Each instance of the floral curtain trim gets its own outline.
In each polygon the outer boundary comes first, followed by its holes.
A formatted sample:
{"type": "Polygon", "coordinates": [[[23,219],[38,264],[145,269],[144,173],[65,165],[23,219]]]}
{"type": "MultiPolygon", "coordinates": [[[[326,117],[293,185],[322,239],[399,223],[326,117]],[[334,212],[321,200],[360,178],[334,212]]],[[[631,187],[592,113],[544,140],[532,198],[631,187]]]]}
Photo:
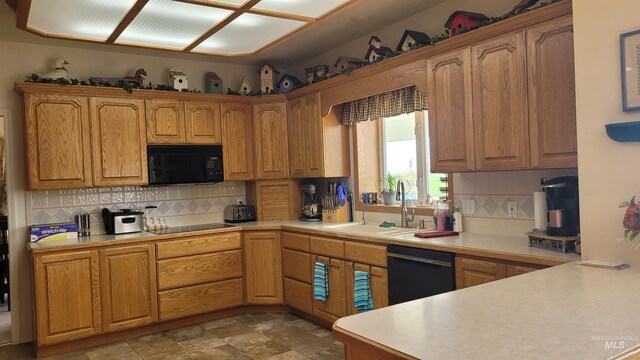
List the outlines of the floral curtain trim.
{"type": "Polygon", "coordinates": [[[415,86],[412,86],[357,100],[345,103],[343,109],[343,125],[350,125],[354,123],[375,120],[387,117],[391,117],[403,114],[426,110],[428,109],[428,102],[427,95],[418,91],[415,86]]]}

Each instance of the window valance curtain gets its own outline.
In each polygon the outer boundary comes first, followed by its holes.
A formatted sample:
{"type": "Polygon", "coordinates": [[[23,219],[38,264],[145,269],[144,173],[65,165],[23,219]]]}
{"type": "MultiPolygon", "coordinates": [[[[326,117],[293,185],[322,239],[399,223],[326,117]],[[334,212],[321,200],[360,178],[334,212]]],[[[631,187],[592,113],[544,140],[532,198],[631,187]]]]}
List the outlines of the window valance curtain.
{"type": "Polygon", "coordinates": [[[427,110],[428,104],[427,95],[418,91],[415,86],[395,90],[345,103],[343,109],[343,125],[350,125],[355,123],[379,119],[417,111],[427,110]]]}

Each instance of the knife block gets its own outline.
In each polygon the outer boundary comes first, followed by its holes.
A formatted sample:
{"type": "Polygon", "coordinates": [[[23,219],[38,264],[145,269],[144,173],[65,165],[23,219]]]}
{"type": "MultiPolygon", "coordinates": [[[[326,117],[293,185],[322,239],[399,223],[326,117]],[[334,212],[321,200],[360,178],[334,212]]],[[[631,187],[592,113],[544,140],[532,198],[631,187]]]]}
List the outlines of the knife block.
{"type": "Polygon", "coordinates": [[[326,223],[345,223],[349,222],[349,203],[347,199],[344,206],[339,207],[335,210],[327,210],[323,209],[322,214],[322,221],[326,223]]]}

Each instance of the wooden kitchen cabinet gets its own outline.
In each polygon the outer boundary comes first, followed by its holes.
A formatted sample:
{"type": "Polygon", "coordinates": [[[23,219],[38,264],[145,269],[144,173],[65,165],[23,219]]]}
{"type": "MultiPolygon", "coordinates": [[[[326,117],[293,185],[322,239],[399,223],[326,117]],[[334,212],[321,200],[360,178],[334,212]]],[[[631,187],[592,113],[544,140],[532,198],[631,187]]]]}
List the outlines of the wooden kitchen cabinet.
{"type": "Polygon", "coordinates": [[[147,140],[148,144],[183,144],[185,141],[185,124],[184,101],[169,99],[146,99],[146,118],[147,140]]]}
{"type": "Polygon", "coordinates": [[[572,16],[566,16],[531,27],[526,31],[527,41],[529,116],[531,164],[531,168],[556,168],[577,167],[577,154],[575,81],[572,16]]]}
{"type": "Polygon", "coordinates": [[[198,284],[223,280],[231,278],[238,278],[243,276],[242,265],[242,250],[227,251],[195,255],[162,260],[158,260],[158,290],[164,290],[198,284]]]}
{"type": "Polygon", "coordinates": [[[506,276],[506,269],[505,264],[493,261],[491,259],[487,259],[469,256],[470,257],[457,255],[455,259],[455,267],[456,289],[460,289],[485,283],[505,278],[506,276]]]}
{"type": "Polygon", "coordinates": [[[313,299],[313,315],[330,322],[334,322],[338,319],[347,315],[347,309],[346,280],[346,270],[345,261],[318,255],[314,255],[315,260],[324,263],[328,265],[328,275],[329,295],[326,301],[313,299]]]}
{"type": "Polygon", "coordinates": [[[530,264],[506,264],[506,277],[510,277],[524,274],[546,268],[546,266],[530,264]]]}
{"type": "Polygon", "coordinates": [[[187,101],[185,104],[186,143],[191,144],[222,144],[221,113],[220,104],[214,102],[192,101],[187,101]]]}
{"type": "Polygon", "coordinates": [[[355,282],[354,271],[363,271],[369,273],[369,279],[372,298],[375,310],[389,305],[388,300],[388,282],[387,269],[381,267],[371,266],[364,264],[351,262],[347,262],[346,267],[346,277],[345,281],[346,287],[347,315],[351,315],[359,313],[354,305],[354,288],[355,282]]]}
{"type": "Polygon", "coordinates": [[[475,150],[475,162],[476,170],[515,170],[529,168],[529,137],[527,99],[526,44],[524,32],[517,32],[498,37],[471,47],[473,84],[473,122],[475,150]]]}
{"type": "Polygon", "coordinates": [[[223,155],[224,177],[226,181],[242,181],[255,179],[254,150],[252,114],[251,104],[239,103],[222,103],[221,108],[222,129],[223,137],[223,155]]]}
{"type": "Polygon", "coordinates": [[[80,188],[92,187],[92,174],[89,111],[88,98],[81,96],[72,96],[57,94],[24,93],[27,170],[28,190],[38,190],[80,188]]]}
{"type": "Polygon", "coordinates": [[[256,179],[285,179],[289,177],[289,164],[287,140],[287,128],[286,105],[283,103],[276,103],[272,104],[260,104],[254,105],[255,152],[256,166],[256,179]]]}
{"type": "Polygon", "coordinates": [[[296,219],[300,216],[302,205],[301,194],[298,182],[294,180],[262,180],[247,185],[247,202],[256,204],[257,219],[260,221],[283,220],[292,220],[296,219]]]}
{"type": "Polygon", "coordinates": [[[244,247],[247,303],[251,304],[283,304],[282,266],[281,249],[281,239],[280,232],[249,232],[244,234],[244,247]]]}
{"type": "Polygon", "coordinates": [[[37,342],[39,346],[53,344],[83,338],[101,333],[101,316],[100,283],[98,251],[80,251],[57,254],[51,254],[34,257],[34,276],[37,342]]]}
{"type": "Polygon", "coordinates": [[[350,175],[348,128],[342,124],[342,105],[335,105],[326,117],[322,117],[320,93],[316,92],[299,98],[288,100],[289,153],[291,177],[298,178],[341,177],[350,175]]]}
{"type": "Polygon", "coordinates": [[[147,148],[145,122],[145,107],[144,100],[131,98],[104,98],[96,97],[90,98],[91,124],[91,136],[94,186],[102,187],[148,185],[147,148]]]}
{"type": "Polygon", "coordinates": [[[155,250],[154,244],[143,244],[139,245],[111,248],[99,251],[100,259],[100,272],[102,311],[102,328],[104,332],[110,332],[152,324],[158,322],[155,250]]]}
{"type": "Polygon", "coordinates": [[[429,132],[431,167],[432,172],[441,173],[469,171],[474,169],[474,155],[472,91],[471,53],[469,47],[430,58],[427,62],[427,69],[429,108],[429,132]]]}

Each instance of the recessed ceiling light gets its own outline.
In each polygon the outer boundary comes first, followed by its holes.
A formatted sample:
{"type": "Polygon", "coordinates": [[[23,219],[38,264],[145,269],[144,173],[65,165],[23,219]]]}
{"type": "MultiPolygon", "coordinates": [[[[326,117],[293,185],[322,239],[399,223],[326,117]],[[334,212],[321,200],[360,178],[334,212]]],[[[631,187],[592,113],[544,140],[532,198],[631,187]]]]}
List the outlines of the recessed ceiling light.
{"type": "Polygon", "coordinates": [[[262,0],[253,7],[255,9],[304,16],[309,17],[318,18],[332,10],[348,2],[350,0],[262,0]]]}

